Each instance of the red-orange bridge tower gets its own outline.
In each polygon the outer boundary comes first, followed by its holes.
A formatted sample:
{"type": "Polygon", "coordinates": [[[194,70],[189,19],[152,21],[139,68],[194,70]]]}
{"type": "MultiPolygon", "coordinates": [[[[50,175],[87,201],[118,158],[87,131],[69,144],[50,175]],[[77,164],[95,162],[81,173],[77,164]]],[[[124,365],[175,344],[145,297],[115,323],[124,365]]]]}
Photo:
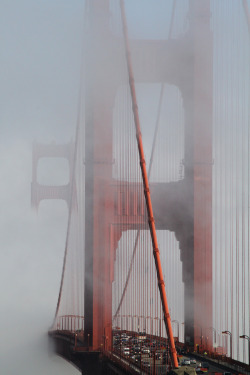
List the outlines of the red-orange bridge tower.
{"type": "MultiPolygon", "coordinates": [[[[147,41],[133,40],[131,44],[135,75],[138,82],[162,83],[166,82],[177,86],[182,94],[185,117],[185,151],[184,156],[185,176],[183,180],[178,182],[157,184],[151,188],[157,229],[173,230],[180,244],[183,267],[183,278],[185,285],[185,342],[194,344],[194,336],[199,336],[199,327],[212,327],[212,264],[211,241],[212,131],[212,37],[210,29],[210,12],[209,1],[190,1],[190,29],[178,40],[155,40],[147,41]]],[[[86,114],[86,137],[87,141],[85,154],[86,182],[86,212],[85,273],[85,336],[89,334],[94,348],[98,348],[103,339],[104,331],[106,336],[111,337],[112,317],[111,309],[113,272],[113,262],[118,241],[123,231],[130,227],[137,230],[137,215],[131,214],[131,206],[136,206],[132,183],[127,198],[121,191],[117,191],[112,176],[113,107],[117,90],[124,83],[121,79],[124,55],[122,42],[110,32],[108,20],[109,1],[92,1],[90,10],[89,39],[90,43],[87,47],[88,64],[86,114]],[[120,215],[120,225],[112,225],[118,221],[113,215],[120,215]],[[110,242],[112,231],[116,231],[115,241],[110,242]]]]}
{"type": "MultiPolygon", "coordinates": [[[[189,28],[179,39],[157,40],[131,40],[131,45],[136,81],[148,83],[168,83],[176,86],[181,92],[185,117],[184,166],[186,175],[181,181],[166,183],[154,183],[151,187],[156,226],[159,230],[163,229],[173,231],[180,244],[181,258],[183,265],[183,278],[185,285],[185,342],[193,345],[196,327],[212,327],[212,288],[211,219],[212,151],[212,37],[210,26],[210,1],[189,0],[189,28]]],[[[85,144],[86,193],[85,292],[85,334],[89,339],[93,348],[98,348],[103,340],[103,333],[111,338],[112,316],[111,308],[113,272],[116,247],[123,231],[129,228],[137,229],[139,211],[144,209],[139,206],[135,183],[125,184],[118,190],[112,174],[113,154],[113,110],[117,89],[126,83],[123,79],[124,55],[123,41],[109,29],[109,1],[92,0],[89,5],[88,36],[86,46],[86,121],[85,144]],[[126,186],[130,190],[126,197],[123,191],[126,186]]],[[[36,206],[41,199],[53,198],[57,197],[69,201],[69,184],[62,187],[43,187],[36,183],[36,171],[37,160],[41,157],[67,157],[71,166],[73,156],[72,145],[59,146],[54,143],[50,146],[35,146],[34,151],[33,188],[33,202],[36,206]]]]}
{"type": "MultiPolygon", "coordinates": [[[[191,346],[198,344],[208,349],[212,346],[212,331],[207,330],[212,324],[212,151],[212,130],[213,94],[212,80],[213,41],[210,23],[210,1],[190,0],[188,14],[189,25],[185,32],[177,38],[171,38],[171,31],[167,40],[130,39],[130,46],[136,83],[167,84],[175,86],[181,94],[184,114],[184,156],[183,161],[184,177],[178,181],[162,182],[154,182],[150,184],[156,229],[172,231],[179,243],[181,261],[183,266],[184,296],[184,307],[185,343],[191,346]],[[202,329],[207,334],[206,342],[202,341],[202,329]]],[[[120,34],[110,27],[110,6],[108,0],[92,0],[88,3],[85,54],[86,73],[85,100],[85,153],[83,162],[85,167],[85,233],[84,312],[84,340],[87,347],[97,352],[103,344],[109,352],[112,346],[112,286],[114,278],[114,266],[118,244],[124,234],[129,231],[142,231],[147,228],[147,220],[143,215],[146,207],[141,195],[139,180],[114,177],[114,109],[117,92],[129,82],[124,72],[125,62],[124,43],[120,34]]],[[[74,191],[75,180],[71,172],[71,184],[55,188],[38,186],[36,182],[36,164],[39,157],[46,156],[66,157],[72,167],[74,158],[71,144],[62,147],[56,146],[36,149],[33,176],[33,203],[38,205],[40,199],[53,198],[58,194],[70,204],[70,192],[74,191]]],[[[74,205],[79,205],[76,198],[74,205]]]]}

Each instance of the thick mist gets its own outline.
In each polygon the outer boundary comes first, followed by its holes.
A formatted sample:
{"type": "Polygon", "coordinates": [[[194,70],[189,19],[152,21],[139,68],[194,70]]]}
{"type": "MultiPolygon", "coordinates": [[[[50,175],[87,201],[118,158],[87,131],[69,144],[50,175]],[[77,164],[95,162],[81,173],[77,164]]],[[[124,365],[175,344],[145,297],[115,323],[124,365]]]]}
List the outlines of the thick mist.
{"type": "MultiPolygon", "coordinates": [[[[68,211],[65,201],[42,201],[37,212],[31,210],[32,144],[34,140],[41,143],[66,143],[73,139],[77,117],[78,94],[80,86],[82,49],[84,36],[84,0],[21,0],[1,0],[0,5],[0,44],[1,48],[0,63],[0,168],[1,175],[0,192],[1,205],[0,226],[0,250],[1,273],[0,292],[1,296],[0,313],[1,338],[0,343],[0,374],[7,375],[72,375],[80,373],[63,360],[53,354],[49,349],[47,332],[53,321],[59,289],[63,261],[68,211]]],[[[172,1],[160,0],[125,0],[128,17],[129,37],[136,39],[168,39],[172,1]]],[[[149,163],[161,82],[148,85],[140,82],[137,86],[137,90],[146,160],[149,163]]],[[[39,160],[37,180],[40,184],[56,184],[67,183],[69,176],[68,168],[58,160],[39,160]]],[[[188,30],[187,6],[189,0],[179,0],[177,4],[176,17],[174,21],[172,37],[177,39],[188,30]]],[[[169,86],[166,90],[163,114],[175,124],[184,121],[182,111],[176,119],[175,107],[169,98],[176,94],[177,104],[182,100],[178,91],[169,86]]],[[[165,133],[160,133],[157,166],[161,162],[167,175],[165,133]]],[[[174,172],[175,180],[182,180],[185,166],[177,159],[174,172]]],[[[111,14],[115,15],[119,8],[119,0],[110,0],[111,14]]],[[[170,316],[182,322],[183,318],[178,311],[170,316]]],[[[159,181],[156,168],[152,175],[152,181],[159,181]]],[[[168,147],[168,155],[172,153],[171,144],[175,145],[170,139],[168,147]]],[[[167,270],[167,256],[162,262],[167,270]]],[[[162,128],[166,127],[166,120],[162,119],[162,128]]],[[[104,64],[98,74],[102,76],[104,64]]],[[[217,83],[221,90],[220,76],[217,83]]],[[[104,60],[108,65],[110,56],[104,60]]],[[[220,326],[221,331],[229,328],[220,326]]],[[[163,180],[172,181],[173,177],[163,180]]],[[[218,77],[221,69],[217,69],[218,77]]]]}
{"type": "MultiPolygon", "coordinates": [[[[31,375],[62,375],[79,374],[77,370],[55,355],[49,354],[47,332],[53,320],[59,288],[66,232],[67,208],[64,201],[45,201],[40,204],[38,213],[32,210],[30,202],[32,171],[32,142],[51,143],[49,142],[65,143],[73,138],[77,113],[77,99],[79,88],[84,2],[75,0],[71,1],[41,1],[37,0],[9,1],[2,0],[0,4],[1,57],[0,70],[0,162],[1,179],[0,188],[1,212],[0,218],[1,274],[0,292],[1,296],[0,313],[1,338],[0,343],[0,373],[6,375],[20,374],[31,375]]],[[[44,159],[39,168],[38,182],[48,183],[51,175],[51,183],[59,183],[68,178],[68,172],[59,166],[56,173],[49,167],[47,175],[43,172],[50,164],[49,160],[44,159]]]]}

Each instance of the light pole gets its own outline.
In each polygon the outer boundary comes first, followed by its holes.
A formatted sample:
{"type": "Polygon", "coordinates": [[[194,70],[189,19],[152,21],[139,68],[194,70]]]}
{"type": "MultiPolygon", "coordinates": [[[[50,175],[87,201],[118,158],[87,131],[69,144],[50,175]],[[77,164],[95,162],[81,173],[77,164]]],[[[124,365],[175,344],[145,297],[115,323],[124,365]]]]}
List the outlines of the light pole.
{"type": "Polygon", "coordinates": [[[127,322],[125,320],[125,324],[124,321],[123,317],[124,318],[126,318],[126,315],[121,315],[121,320],[122,318],[121,322],[121,329],[127,331],[127,327],[126,326],[127,322]],[[125,329],[123,329],[123,323],[124,323],[125,327],[125,329]]]}
{"type": "Polygon", "coordinates": [[[201,328],[200,329],[200,342],[201,348],[202,350],[203,342],[203,337],[202,326],[198,324],[193,325],[194,328],[197,327],[201,328]]]}
{"type": "Polygon", "coordinates": [[[181,330],[182,338],[185,338],[185,322],[182,322],[181,325],[181,330]]]}
{"type": "MultiPolygon", "coordinates": [[[[129,320],[132,322],[128,325],[131,326],[131,331],[133,332],[132,326],[133,328],[132,320],[129,320]]],[[[127,317],[132,319],[132,315],[127,315],[129,316],[127,317]]]]}
{"type": "Polygon", "coordinates": [[[222,334],[226,334],[230,336],[230,355],[232,359],[232,333],[231,332],[227,330],[228,331],[222,331],[222,334]]]}
{"type": "Polygon", "coordinates": [[[121,315],[117,315],[116,318],[116,324],[117,328],[121,330],[121,315]],[[120,325],[119,322],[119,318],[120,320],[120,325]]]}
{"type": "Polygon", "coordinates": [[[214,341],[216,344],[216,329],[212,327],[210,327],[208,328],[214,332],[214,341]]]}
{"type": "MultiPolygon", "coordinates": [[[[132,315],[132,329],[133,333],[136,333],[136,328],[134,332],[134,318],[138,318],[138,316],[136,315],[132,315]]],[[[136,324],[138,324],[137,322],[136,324]]]]}
{"type": "Polygon", "coordinates": [[[146,323],[146,329],[148,334],[151,335],[152,335],[151,324],[151,319],[153,319],[149,316],[147,316],[145,317],[146,323]],[[150,319],[150,320],[148,325],[148,319],[150,319]]]}
{"type": "MultiPolygon", "coordinates": [[[[146,320],[144,316],[142,315],[138,317],[142,319],[142,325],[143,333],[147,332],[146,331],[146,320]]],[[[141,327],[141,323],[140,322],[140,327],[141,327]]],[[[140,329],[141,332],[141,328],[140,329]]]]}
{"type": "Polygon", "coordinates": [[[90,334],[87,335],[88,339],[88,352],[90,349],[90,334]]]}
{"type": "MultiPolygon", "coordinates": [[[[158,336],[161,337],[161,319],[159,317],[155,317],[154,320],[157,321],[158,319],[159,323],[158,332],[158,336]]],[[[157,336],[157,326],[155,323],[155,333],[157,336]]]]}
{"type": "Polygon", "coordinates": [[[243,338],[248,340],[248,345],[249,359],[249,367],[250,365],[250,337],[246,335],[241,335],[240,338],[243,338]]]}
{"type": "Polygon", "coordinates": [[[142,333],[141,332],[145,333],[146,329],[145,317],[144,315],[140,315],[139,317],[138,315],[138,333],[142,333]]]}
{"type": "Polygon", "coordinates": [[[76,350],[77,344],[77,332],[75,332],[75,346],[74,350],[76,350]]]}
{"type": "Polygon", "coordinates": [[[172,320],[173,323],[177,323],[177,337],[179,343],[179,321],[177,320],[172,320]]]}
{"type": "Polygon", "coordinates": [[[214,334],[214,337],[212,337],[212,347],[216,353],[216,347],[218,346],[217,343],[217,338],[216,333],[217,333],[215,328],[213,327],[208,327],[208,330],[212,330],[214,334]],[[213,340],[214,338],[214,342],[213,344],[213,340]]]}

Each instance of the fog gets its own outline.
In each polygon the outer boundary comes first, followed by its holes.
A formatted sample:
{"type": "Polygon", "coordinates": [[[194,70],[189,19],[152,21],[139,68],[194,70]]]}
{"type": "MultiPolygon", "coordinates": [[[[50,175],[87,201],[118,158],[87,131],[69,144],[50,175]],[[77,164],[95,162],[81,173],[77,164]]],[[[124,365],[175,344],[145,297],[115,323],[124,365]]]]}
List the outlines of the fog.
{"type": "MultiPolygon", "coordinates": [[[[47,144],[51,142],[65,143],[73,139],[77,116],[78,93],[80,84],[81,56],[83,41],[84,0],[51,0],[1,0],[0,5],[0,44],[1,48],[0,63],[0,154],[1,182],[0,187],[1,207],[0,226],[1,256],[1,306],[0,373],[6,375],[10,374],[39,375],[68,375],[79,374],[77,370],[49,351],[47,332],[53,321],[59,289],[63,260],[67,221],[67,207],[64,201],[42,201],[37,212],[31,209],[32,153],[32,144],[34,140],[47,144]]],[[[143,0],[143,8],[140,0],[126,0],[130,36],[136,38],[155,38],[164,39],[168,36],[172,1],[158,0],[158,10],[153,1],[143,0]]],[[[148,120],[149,128],[155,120],[160,89],[159,84],[151,88],[155,98],[149,100],[151,105],[150,114],[143,110],[143,100],[146,96],[144,86],[136,85],[142,116],[142,127],[146,149],[146,158],[149,159],[152,135],[145,126],[148,120]]],[[[56,184],[68,182],[68,169],[57,160],[43,160],[38,166],[38,182],[56,184]]],[[[172,34],[175,38],[187,29],[186,21],[187,1],[177,3],[181,26],[176,25],[172,34]]],[[[111,0],[112,8],[115,14],[118,0],[111,0]]],[[[152,179],[158,180],[154,173],[152,179]]]]}
{"type": "MultiPolygon", "coordinates": [[[[47,332],[53,320],[59,288],[66,231],[67,209],[66,204],[61,201],[42,202],[37,213],[31,209],[30,203],[32,172],[32,142],[35,140],[46,143],[53,141],[60,143],[67,142],[73,138],[77,112],[77,98],[79,87],[84,2],[76,0],[70,2],[66,1],[2,0],[0,6],[1,61],[0,66],[0,168],[1,172],[0,195],[1,203],[0,232],[1,250],[0,254],[1,270],[0,292],[1,296],[0,315],[1,336],[0,345],[0,373],[6,375],[20,374],[31,375],[50,374],[71,375],[80,373],[63,360],[49,353],[47,342],[47,332]]],[[[56,178],[52,167],[45,176],[46,160],[44,165],[39,166],[39,182],[47,183],[51,176],[59,181],[69,178],[63,168],[58,168],[56,178]]]]}

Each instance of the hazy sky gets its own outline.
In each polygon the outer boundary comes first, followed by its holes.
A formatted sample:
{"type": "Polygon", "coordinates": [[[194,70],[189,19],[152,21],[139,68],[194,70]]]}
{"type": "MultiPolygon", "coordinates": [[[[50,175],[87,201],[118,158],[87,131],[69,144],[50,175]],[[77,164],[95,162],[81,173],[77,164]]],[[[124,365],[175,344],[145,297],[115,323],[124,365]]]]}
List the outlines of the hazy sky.
{"type": "MultiPolygon", "coordinates": [[[[48,354],[47,331],[53,320],[59,288],[66,232],[67,209],[64,202],[54,201],[41,202],[38,214],[32,210],[30,204],[32,172],[32,140],[47,143],[54,141],[60,143],[67,142],[73,138],[77,114],[77,105],[80,76],[81,50],[83,34],[84,0],[0,0],[0,170],[1,174],[0,191],[1,206],[0,225],[0,254],[1,272],[0,293],[1,297],[0,310],[0,374],[7,375],[71,375],[79,373],[58,357],[48,354]]],[[[141,31],[136,31],[133,25],[130,29],[131,34],[140,37],[166,37],[168,34],[171,0],[158,0],[157,8],[152,0],[126,0],[126,4],[133,13],[134,25],[143,20],[141,31]],[[155,28],[156,23],[162,27],[155,28]]],[[[65,182],[66,178],[61,164],[56,166],[57,173],[55,177],[55,164],[44,162],[39,167],[39,182],[52,183],[57,179],[61,182],[65,182]]],[[[177,3],[182,4],[184,14],[187,0],[177,3]]]]}
{"type": "MultiPolygon", "coordinates": [[[[1,333],[0,348],[0,373],[4,375],[22,374],[29,375],[69,375],[79,373],[63,360],[55,356],[48,356],[47,341],[47,331],[53,319],[59,287],[65,239],[67,210],[65,203],[57,201],[42,202],[38,214],[30,209],[30,190],[32,167],[32,140],[49,143],[50,141],[66,142],[73,137],[76,118],[77,95],[79,86],[80,56],[82,36],[84,0],[53,0],[0,0],[0,9],[0,169],[1,173],[0,194],[1,204],[0,227],[0,254],[1,272],[0,293],[1,297],[0,312],[0,329],[1,333]]],[[[51,168],[44,182],[48,182],[53,172],[51,168]]],[[[46,164],[40,169],[42,178],[46,164]]],[[[62,181],[66,177],[58,174],[62,181]]]]}

